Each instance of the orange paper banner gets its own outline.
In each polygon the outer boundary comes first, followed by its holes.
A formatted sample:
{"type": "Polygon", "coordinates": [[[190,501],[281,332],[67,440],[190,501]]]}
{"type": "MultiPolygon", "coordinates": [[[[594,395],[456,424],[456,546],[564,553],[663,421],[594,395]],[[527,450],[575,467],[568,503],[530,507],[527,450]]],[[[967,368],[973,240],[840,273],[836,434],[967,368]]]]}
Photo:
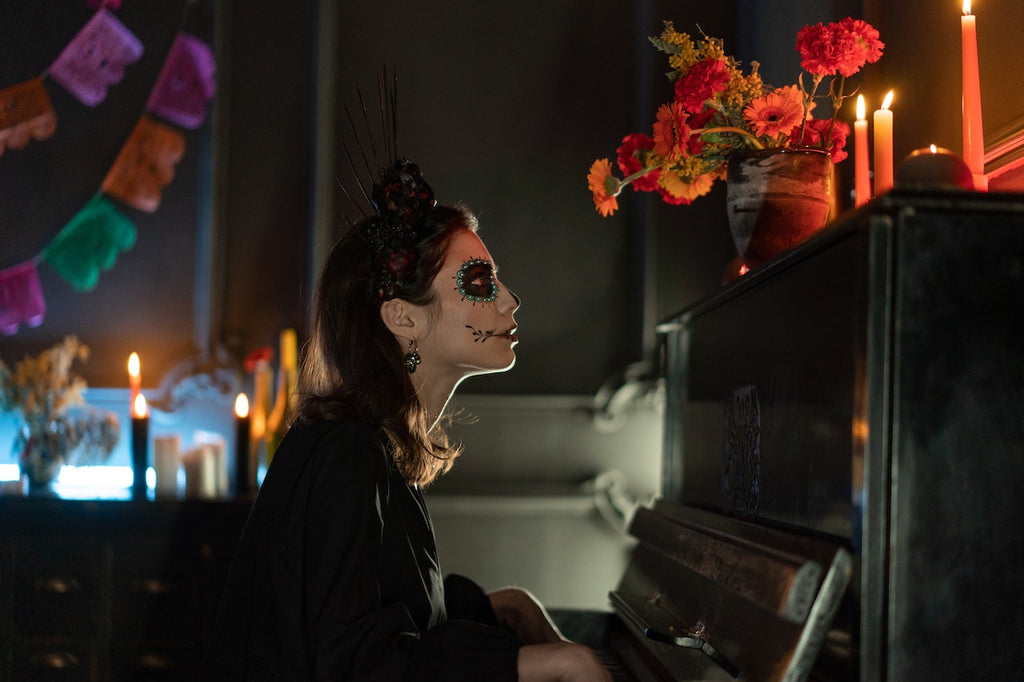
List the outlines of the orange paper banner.
{"type": "Polygon", "coordinates": [[[175,129],[143,114],[101,185],[103,192],[141,211],[154,212],[159,207],[162,189],[174,179],[174,165],[184,156],[185,142],[183,135],[175,129]]]}
{"type": "Polygon", "coordinates": [[[42,81],[39,77],[0,91],[0,156],[6,148],[21,149],[33,138],[37,140],[45,140],[52,136],[56,129],[57,123],[56,115],[42,81]]]}

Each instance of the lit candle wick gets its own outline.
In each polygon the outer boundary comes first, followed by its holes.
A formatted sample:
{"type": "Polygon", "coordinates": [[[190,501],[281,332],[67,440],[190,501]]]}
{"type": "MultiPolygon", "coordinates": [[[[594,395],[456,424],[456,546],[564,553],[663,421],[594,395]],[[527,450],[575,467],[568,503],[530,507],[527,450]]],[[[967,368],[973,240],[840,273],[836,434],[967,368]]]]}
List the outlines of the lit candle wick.
{"type": "Polygon", "coordinates": [[[146,400],[143,394],[139,393],[135,398],[133,405],[133,416],[137,418],[143,418],[147,416],[148,410],[146,400]]]}

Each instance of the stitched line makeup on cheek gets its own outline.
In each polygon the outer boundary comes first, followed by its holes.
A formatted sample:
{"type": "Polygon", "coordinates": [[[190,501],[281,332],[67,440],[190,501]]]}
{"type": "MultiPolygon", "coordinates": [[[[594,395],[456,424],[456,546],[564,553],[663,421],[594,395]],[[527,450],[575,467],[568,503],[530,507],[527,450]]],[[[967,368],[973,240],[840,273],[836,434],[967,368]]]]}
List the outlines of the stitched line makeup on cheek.
{"type": "Polygon", "coordinates": [[[485,342],[490,338],[503,337],[507,337],[507,334],[498,334],[493,330],[481,330],[469,325],[465,325],[467,329],[472,330],[472,334],[474,338],[474,342],[485,342]]]}
{"type": "Polygon", "coordinates": [[[494,276],[493,266],[491,262],[480,259],[471,259],[463,264],[455,277],[456,281],[456,288],[464,299],[476,303],[485,303],[492,302],[497,298],[498,288],[494,276]]]}

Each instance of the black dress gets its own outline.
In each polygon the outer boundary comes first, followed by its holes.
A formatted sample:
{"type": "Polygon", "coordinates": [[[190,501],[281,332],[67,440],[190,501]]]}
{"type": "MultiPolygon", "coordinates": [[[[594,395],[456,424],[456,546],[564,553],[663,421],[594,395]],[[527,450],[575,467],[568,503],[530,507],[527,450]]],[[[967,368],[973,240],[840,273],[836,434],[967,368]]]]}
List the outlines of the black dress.
{"type": "Polygon", "coordinates": [[[377,429],[359,421],[336,421],[293,427],[280,445],[253,506],[235,554],[204,669],[204,680],[233,680],[515,680],[519,643],[510,632],[498,626],[485,593],[468,579],[452,576],[442,581],[431,523],[419,488],[407,484],[396,469],[386,437],[377,429]]]}

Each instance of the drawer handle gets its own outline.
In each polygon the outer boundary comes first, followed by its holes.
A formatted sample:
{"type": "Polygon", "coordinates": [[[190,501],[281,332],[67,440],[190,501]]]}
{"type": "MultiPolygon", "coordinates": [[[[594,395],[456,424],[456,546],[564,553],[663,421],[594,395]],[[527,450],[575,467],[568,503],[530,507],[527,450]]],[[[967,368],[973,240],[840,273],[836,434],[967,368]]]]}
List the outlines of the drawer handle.
{"type": "Polygon", "coordinates": [[[148,578],[135,580],[135,586],[137,590],[153,595],[164,594],[168,594],[175,591],[173,583],[159,578],[148,578]]]}
{"type": "Polygon", "coordinates": [[[36,579],[34,585],[36,589],[45,592],[50,592],[60,594],[70,593],[81,589],[81,583],[74,578],[55,576],[45,576],[36,579]]]}
{"type": "Polygon", "coordinates": [[[165,655],[154,653],[144,653],[137,658],[138,668],[149,670],[165,670],[173,668],[175,662],[173,658],[165,655]]]}
{"type": "Polygon", "coordinates": [[[79,660],[72,653],[65,651],[48,651],[34,654],[32,658],[33,666],[52,669],[63,669],[77,667],[79,666],[79,660]]]}

